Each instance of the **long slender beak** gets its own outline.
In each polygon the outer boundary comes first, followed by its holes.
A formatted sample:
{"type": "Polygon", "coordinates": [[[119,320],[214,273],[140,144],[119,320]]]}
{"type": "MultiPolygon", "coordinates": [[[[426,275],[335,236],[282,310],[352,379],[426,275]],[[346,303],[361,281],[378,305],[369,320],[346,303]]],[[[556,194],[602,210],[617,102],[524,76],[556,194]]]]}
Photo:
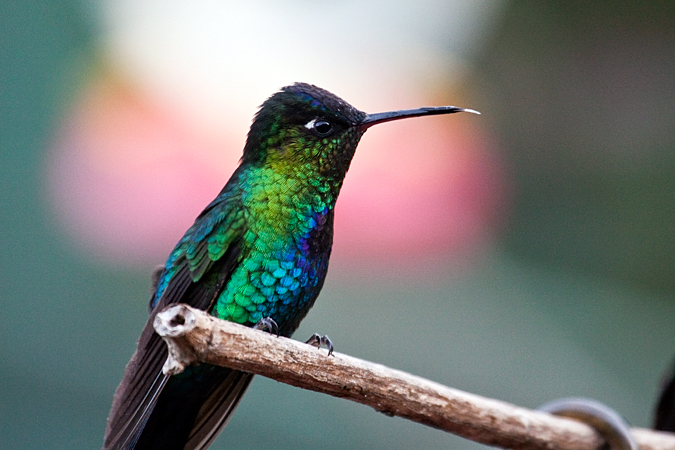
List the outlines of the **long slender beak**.
{"type": "Polygon", "coordinates": [[[377,124],[405,118],[433,115],[450,114],[460,112],[465,112],[477,114],[481,113],[472,109],[468,109],[452,106],[442,106],[440,107],[426,107],[408,110],[403,110],[372,114],[367,114],[364,120],[359,125],[360,128],[366,129],[377,124]]]}

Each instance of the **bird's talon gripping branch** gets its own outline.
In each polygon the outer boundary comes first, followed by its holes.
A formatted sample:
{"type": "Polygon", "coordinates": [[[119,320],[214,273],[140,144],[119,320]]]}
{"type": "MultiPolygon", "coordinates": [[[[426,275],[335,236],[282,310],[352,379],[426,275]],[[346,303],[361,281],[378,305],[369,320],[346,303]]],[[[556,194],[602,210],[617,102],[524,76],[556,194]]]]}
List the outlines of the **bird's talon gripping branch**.
{"type": "Polygon", "coordinates": [[[278,324],[270,317],[264,317],[257,322],[253,327],[254,329],[259,330],[266,330],[270,332],[270,334],[276,334],[277,337],[279,337],[279,331],[278,324]]]}
{"type": "Polygon", "coordinates": [[[320,349],[323,344],[328,350],[328,356],[332,355],[333,351],[333,345],[331,339],[326,335],[321,335],[314,333],[306,342],[307,344],[314,345],[320,349]]]}

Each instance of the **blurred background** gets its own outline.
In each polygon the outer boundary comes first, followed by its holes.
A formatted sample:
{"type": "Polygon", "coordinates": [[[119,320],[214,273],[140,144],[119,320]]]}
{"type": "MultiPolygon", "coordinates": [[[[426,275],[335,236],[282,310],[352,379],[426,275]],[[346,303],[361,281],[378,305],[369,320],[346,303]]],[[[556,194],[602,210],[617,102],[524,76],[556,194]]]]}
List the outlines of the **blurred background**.
{"type": "MultiPolygon", "coordinates": [[[[277,89],[298,80],[318,84],[367,112],[447,104],[477,109],[484,114],[410,120],[374,127],[363,137],[337,206],[335,245],[329,274],[321,296],[295,336],[304,340],[314,331],[330,335],[339,351],[410,372],[453,387],[531,408],[560,396],[590,396],[611,405],[636,426],[649,426],[662,377],[675,355],[675,126],[675,4],[668,2],[419,1],[317,2],[135,1],[25,1],[0,4],[0,302],[4,325],[0,326],[0,433],[3,449],[100,448],[110,401],[147,316],[151,269],[162,262],[201,209],[216,195],[238,162],[250,121],[258,106],[277,89]]],[[[213,449],[476,448],[480,445],[342,400],[305,391],[258,377],[213,449]]]]}

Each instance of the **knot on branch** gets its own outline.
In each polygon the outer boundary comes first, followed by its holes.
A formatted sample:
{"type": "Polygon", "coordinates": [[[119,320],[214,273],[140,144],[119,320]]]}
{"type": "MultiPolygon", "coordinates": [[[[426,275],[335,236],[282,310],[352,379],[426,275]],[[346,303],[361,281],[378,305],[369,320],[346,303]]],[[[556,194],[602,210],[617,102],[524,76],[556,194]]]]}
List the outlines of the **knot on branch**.
{"type": "Polygon", "coordinates": [[[191,309],[184,305],[174,305],[166,308],[157,314],[153,323],[155,330],[167,344],[169,356],[163,367],[163,373],[166,375],[175,375],[181,373],[189,365],[199,360],[200,355],[191,343],[188,342],[185,336],[193,330],[194,330],[197,324],[197,318],[191,309]]]}

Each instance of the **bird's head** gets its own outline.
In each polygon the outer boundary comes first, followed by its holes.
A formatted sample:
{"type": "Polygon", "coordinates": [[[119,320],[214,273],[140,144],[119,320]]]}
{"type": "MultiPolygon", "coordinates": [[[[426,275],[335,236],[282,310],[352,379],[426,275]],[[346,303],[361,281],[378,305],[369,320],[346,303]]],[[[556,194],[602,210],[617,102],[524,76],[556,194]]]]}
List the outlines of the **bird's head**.
{"type": "Polygon", "coordinates": [[[305,167],[322,172],[338,171],[344,175],[348,167],[360,138],[365,131],[358,126],[367,115],[328,91],[306,83],[296,83],[281,90],[264,102],[254,119],[248,135],[242,162],[254,164],[267,164],[281,168],[290,167],[297,169],[305,167]]]}
{"type": "Polygon", "coordinates": [[[355,108],[337,96],[321,88],[305,83],[297,83],[282,89],[264,102],[254,119],[247,138],[242,162],[257,165],[267,165],[283,170],[305,171],[340,178],[344,177],[361,136],[371,126],[376,124],[408,117],[476,111],[451,106],[445,107],[423,108],[374,114],[367,114],[355,108]]]}

